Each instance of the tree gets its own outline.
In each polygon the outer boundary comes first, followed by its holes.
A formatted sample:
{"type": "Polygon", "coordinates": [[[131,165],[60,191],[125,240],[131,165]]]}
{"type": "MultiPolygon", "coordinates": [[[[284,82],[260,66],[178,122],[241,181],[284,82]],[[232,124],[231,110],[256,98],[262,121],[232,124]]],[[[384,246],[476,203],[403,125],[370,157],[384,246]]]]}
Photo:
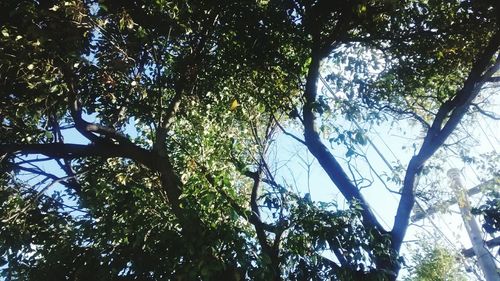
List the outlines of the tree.
{"type": "Polygon", "coordinates": [[[498,3],[494,1],[332,1],[286,0],[252,1],[120,1],[111,0],[27,1],[3,1],[0,5],[0,67],[1,119],[0,153],[2,169],[0,251],[7,265],[2,274],[9,280],[26,279],[125,280],[141,279],[212,280],[273,279],[396,280],[400,267],[400,251],[414,204],[418,177],[425,174],[427,161],[443,146],[466,114],[474,109],[488,115],[481,106],[488,101],[480,92],[484,84],[495,81],[499,63],[498,3]],[[400,200],[392,229],[383,228],[356,183],[325,143],[329,141],[347,149],[346,158],[359,157],[354,146],[368,143],[363,129],[344,130],[330,121],[337,115],[349,122],[373,123],[388,120],[412,120],[424,133],[403,173],[399,192],[400,200]],[[279,181],[267,160],[269,149],[280,130],[308,148],[351,207],[343,209],[335,202],[315,202],[290,190],[286,184],[279,181]],[[346,93],[347,100],[318,93],[320,70],[327,60],[346,74],[325,76],[332,89],[346,93]],[[305,138],[291,135],[282,124],[299,127],[305,138]],[[67,142],[75,133],[86,141],[67,142]],[[326,250],[332,251],[332,260],[321,253],[326,250]]]}
{"type": "Polygon", "coordinates": [[[437,245],[431,245],[427,244],[423,246],[413,254],[412,259],[415,265],[413,268],[410,268],[410,275],[405,280],[421,281],[440,280],[467,280],[462,268],[457,262],[458,254],[453,254],[447,249],[437,245]]]}

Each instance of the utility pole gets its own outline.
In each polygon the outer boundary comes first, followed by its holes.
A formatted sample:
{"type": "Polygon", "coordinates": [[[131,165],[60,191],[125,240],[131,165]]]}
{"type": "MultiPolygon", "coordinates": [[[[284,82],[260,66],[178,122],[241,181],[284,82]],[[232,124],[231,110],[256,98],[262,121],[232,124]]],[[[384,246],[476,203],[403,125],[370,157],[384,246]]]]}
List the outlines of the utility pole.
{"type": "MultiPolygon", "coordinates": [[[[443,203],[438,205],[429,207],[427,210],[422,209],[418,209],[414,210],[414,214],[411,218],[411,222],[416,222],[436,213],[437,213],[444,209],[448,209],[449,207],[458,203],[457,198],[453,198],[443,202],[443,203]]],[[[491,179],[484,182],[466,191],[468,196],[472,196],[476,194],[481,193],[484,188],[493,184],[495,184],[495,179],[491,179]]]]}
{"type": "Polygon", "coordinates": [[[458,169],[450,169],[447,174],[451,181],[451,187],[455,193],[465,227],[467,231],[472,244],[472,247],[478,260],[478,263],[484,274],[486,281],[500,281],[500,276],[497,270],[496,265],[489,251],[484,247],[480,229],[476,221],[471,213],[471,206],[466,192],[460,178],[460,173],[458,169]]]}

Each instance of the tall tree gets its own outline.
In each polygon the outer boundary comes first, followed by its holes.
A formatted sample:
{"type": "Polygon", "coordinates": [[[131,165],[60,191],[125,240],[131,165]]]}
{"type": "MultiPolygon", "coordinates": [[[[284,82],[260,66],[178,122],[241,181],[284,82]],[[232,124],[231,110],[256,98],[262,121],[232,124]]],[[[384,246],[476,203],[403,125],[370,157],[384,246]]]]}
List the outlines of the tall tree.
{"type": "MultiPolygon", "coordinates": [[[[416,182],[427,161],[442,147],[471,108],[480,109],[482,85],[494,80],[500,64],[499,8],[497,1],[345,1],[341,3],[323,0],[215,1],[117,1],[113,0],[33,1],[3,1],[0,5],[0,126],[1,194],[0,253],[8,266],[1,271],[7,279],[144,280],[263,280],[348,279],[395,280],[400,268],[400,251],[415,201],[416,182]],[[384,117],[415,120],[425,136],[404,170],[399,204],[392,229],[383,228],[356,182],[327,145],[326,130],[335,132],[329,138],[348,148],[367,142],[362,130],[343,131],[329,121],[336,116],[351,122],[383,122],[384,117]],[[346,210],[333,203],[321,204],[293,192],[277,179],[268,162],[269,150],[279,131],[285,131],[284,121],[296,125],[305,137],[291,136],[309,150],[350,205],[346,210]],[[326,79],[334,91],[344,91],[346,100],[318,93],[321,66],[334,63],[345,75],[327,75],[326,79]],[[384,70],[377,70],[376,64],[384,64],[384,70]],[[321,253],[331,250],[332,258],[321,253]]],[[[351,148],[345,157],[356,157],[351,148]]]]}

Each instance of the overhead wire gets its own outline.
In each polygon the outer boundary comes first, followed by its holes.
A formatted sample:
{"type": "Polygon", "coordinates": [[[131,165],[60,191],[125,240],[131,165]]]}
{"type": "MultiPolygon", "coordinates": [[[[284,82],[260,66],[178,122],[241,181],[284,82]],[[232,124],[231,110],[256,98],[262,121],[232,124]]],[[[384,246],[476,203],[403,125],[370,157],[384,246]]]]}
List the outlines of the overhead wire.
{"type": "Polygon", "coordinates": [[[486,139],[491,146],[495,152],[497,152],[495,147],[491,141],[488,135],[484,130],[481,124],[481,122],[478,122],[478,126],[483,133],[486,139]]]}

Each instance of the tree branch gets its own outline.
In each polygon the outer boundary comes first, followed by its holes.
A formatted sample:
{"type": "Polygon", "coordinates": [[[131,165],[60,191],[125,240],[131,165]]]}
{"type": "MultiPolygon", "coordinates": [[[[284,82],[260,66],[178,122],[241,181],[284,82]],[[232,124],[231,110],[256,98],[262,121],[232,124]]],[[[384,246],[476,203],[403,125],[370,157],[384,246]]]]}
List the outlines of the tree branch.
{"type": "Polygon", "coordinates": [[[496,76],[494,77],[490,77],[487,81],[487,82],[496,83],[500,82],[500,76],[496,76]]]}
{"type": "Polygon", "coordinates": [[[77,92],[77,79],[65,62],[60,62],[63,76],[68,88],[68,99],[70,112],[75,124],[75,128],[85,137],[89,140],[95,143],[101,142],[103,140],[93,133],[96,133],[110,139],[113,139],[120,143],[127,144],[133,143],[125,136],[113,128],[108,127],[88,122],[82,118],[82,106],[79,100],[77,92]]]}
{"type": "Polygon", "coordinates": [[[494,120],[500,120],[500,116],[495,114],[494,112],[490,112],[482,109],[480,106],[474,103],[470,104],[481,114],[485,116],[494,120]]]}
{"type": "Polygon", "coordinates": [[[117,157],[123,157],[135,160],[149,167],[157,166],[147,159],[148,158],[146,154],[151,154],[147,151],[138,147],[134,150],[125,149],[122,145],[106,144],[91,144],[87,145],[56,143],[50,143],[48,144],[6,144],[0,145],[0,154],[19,154],[23,155],[34,154],[41,154],[53,158],[72,159],[97,156],[106,158],[117,157]]]}
{"type": "Polygon", "coordinates": [[[115,157],[128,158],[133,160],[155,171],[159,172],[162,185],[167,194],[169,200],[176,215],[182,215],[180,207],[179,197],[180,197],[182,184],[175,173],[170,161],[167,157],[162,157],[156,154],[132,144],[121,144],[103,143],[86,145],[74,144],[51,143],[47,144],[6,144],[0,145],[0,156],[16,154],[26,155],[31,154],[41,154],[53,158],[72,159],[92,157],[111,158],[115,157]]]}
{"type": "Polygon", "coordinates": [[[304,145],[306,145],[306,143],[301,139],[293,134],[289,132],[285,129],[282,126],[274,116],[273,115],[274,121],[275,119],[276,124],[279,128],[285,135],[289,136],[300,143],[304,145]]]}
{"type": "Polygon", "coordinates": [[[54,175],[35,168],[30,168],[22,166],[17,163],[13,164],[11,163],[7,163],[6,168],[12,170],[19,170],[28,172],[34,174],[40,175],[45,177],[48,179],[57,180],[64,185],[69,188],[77,192],[81,191],[80,187],[74,180],[76,176],[75,174],[71,175],[70,175],[62,180],[58,177],[54,175]]]}
{"type": "Polygon", "coordinates": [[[316,127],[316,117],[314,111],[317,94],[317,81],[319,77],[319,70],[322,57],[318,53],[313,51],[311,64],[309,67],[306,83],[306,87],[304,95],[306,101],[303,107],[304,131],[305,142],[310,152],[315,156],[319,163],[348,202],[357,202],[361,207],[361,215],[366,226],[375,228],[381,232],[386,232],[376,218],[362,194],[351,181],[339,163],[328,149],[322,142],[316,127]]]}
{"type": "Polygon", "coordinates": [[[500,32],[496,32],[490,40],[490,41],[476,60],[473,65],[463,87],[457,93],[455,97],[445,102],[439,109],[433,122],[424,139],[424,141],[417,155],[413,156],[409,163],[403,184],[402,195],[397,211],[391,235],[391,248],[398,253],[407,229],[408,228],[411,211],[415,203],[415,198],[414,189],[417,176],[422,169],[425,162],[443,145],[445,141],[455,129],[469,108],[473,100],[478,94],[483,85],[500,67],[500,56],[498,56],[494,65],[489,68],[491,59],[498,51],[500,43],[500,32]]]}

